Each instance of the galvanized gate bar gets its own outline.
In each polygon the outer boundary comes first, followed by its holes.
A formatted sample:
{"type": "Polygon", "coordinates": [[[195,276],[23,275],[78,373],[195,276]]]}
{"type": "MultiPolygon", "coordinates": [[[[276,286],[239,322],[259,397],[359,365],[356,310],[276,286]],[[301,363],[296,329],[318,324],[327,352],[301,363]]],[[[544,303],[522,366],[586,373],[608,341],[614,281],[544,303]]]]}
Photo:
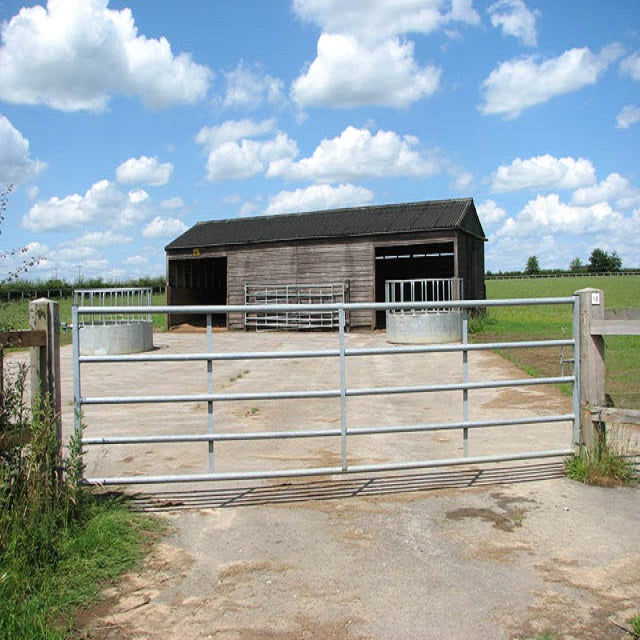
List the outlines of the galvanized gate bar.
{"type": "MultiPolygon", "coordinates": [[[[206,317],[207,352],[212,353],[213,351],[212,320],[212,316],[209,312],[206,317]]],[[[214,430],[213,399],[207,400],[208,430],[209,434],[213,434],[214,430]]],[[[208,394],[213,396],[213,364],[211,359],[207,359],[207,378],[208,394]]],[[[209,472],[214,473],[214,443],[212,439],[209,443],[209,472]]]]}
{"type": "MultiPolygon", "coordinates": [[[[210,394],[147,396],[88,396],[82,398],[82,404],[95,405],[162,403],[205,402],[264,400],[273,400],[338,397],[342,395],[341,389],[328,389],[324,390],[267,392],[260,393],[210,394]]],[[[346,389],[345,393],[347,397],[356,396],[405,394],[431,392],[440,392],[464,390],[543,385],[548,384],[572,383],[576,380],[574,376],[549,377],[501,380],[484,382],[469,382],[428,385],[346,389]]]]}
{"type": "Polygon", "coordinates": [[[339,348],[340,356],[339,360],[340,372],[340,396],[341,402],[340,406],[341,420],[341,451],[342,471],[347,471],[347,394],[346,373],[345,350],[345,310],[340,308],[338,317],[339,321],[339,348]]]}
{"type": "MultiPolygon", "coordinates": [[[[337,357],[341,354],[339,349],[322,350],[253,352],[208,353],[160,354],[87,355],[80,356],[80,363],[187,361],[221,361],[275,359],[304,358],[337,357]]],[[[570,346],[575,345],[572,338],[547,340],[503,342],[457,344],[430,345],[358,348],[345,348],[346,357],[357,356],[432,353],[440,353],[460,351],[480,351],[515,348],[570,346]]]]}
{"type": "Polygon", "coordinates": [[[276,304],[252,305],[177,305],[173,306],[161,305],[150,307],[146,306],[116,307],[78,307],[79,313],[93,313],[97,314],[112,313],[138,313],[167,314],[172,313],[202,315],[211,314],[277,311],[303,311],[311,309],[322,311],[338,311],[343,307],[345,311],[356,310],[379,310],[411,308],[416,309],[469,308],[479,308],[511,306],[541,306],[553,304],[564,305],[574,304],[575,300],[574,296],[566,297],[550,297],[495,300],[473,300],[437,302],[416,302],[409,305],[405,303],[361,303],[303,304],[280,305],[276,304]]]}
{"type": "Polygon", "coordinates": [[[74,367],[74,407],[76,427],[80,431],[80,413],[83,405],[102,405],[207,402],[208,433],[82,438],[82,446],[152,443],[206,442],[209,449],[209,472],[203,474],[139,476],[107,478],[87,478],[85,482],[108,484],[175,482],[284,477],[408,469],[561,456],[571,454],[572,448],[485,456],[468,456],[469,429],[572,422],[574,443],[579,423],[579,382],[578,375],[470,382],[468,371],[468,352],[474,351],[517,348],[571,346],[577,355],[576,319],[579,313],[577,297],[503,300],[458,301],[450,300],[440,303],[409,303],[412,309],[463,309],[463,344],[401,346],[366,348],[347,348],[345,344],[345,323],[347,311],[357,309],[401,309],[408,304],[370,303],[202,306],[113,307],[73,307],[74,367]],[[207,351],[203,353],[179,354],[136,354],[112,356],[81,356],[79,348],[79,317],[84,313],[95,315],[119,313],[178,313],[205,314],[207,318],[207,351]],[[336,312],[339,322],[338,349],[215,353],[210,319],[213,313],[279,311],[294,312],[309,310],[336,312]],[[174,362],[206,361],[208,393],[136,396],[82,396],[80,368],[83,363],[174,362]],[[213,392],[213,363],[222,361],[296,358],[331,358],[338,357],[340,388],[222,394],[213,392]],[[308,399],[306,398],[340,398],[340,428],[248,433],[219,433],[214,427],[214,402],[232,401],[308,399]],[[341,466],[335,467],[214,473],[214,442],[324,437],[341,438],[341,466]],[[545,304],[573,304],[574,331],[572,339],[469,344],[467,338],[466,309],[473,307],[544,305],[545,304]],[[362,388],[348,388],[346,359],[350,357],[451,352],[462,352],[462,383],[362,388]],[[347,401],[351,397],[463,391],[463,421],[455,422],[349,428],[347,422],[347,401]],[[408,461],[385,464],[348,465],[348,436],[429,432],[453,429],[463,430],[464,457],[451,459],[408,461]],[[573,413],[565,414],[476,421],[469,420],[469,394],[470,390],[554,384],[573,383],[573,413]]]}
{"type": "MultiPolygon", "coordinates": [[[[343,429],[286,431],[221,434],[154,435],[130,437],[126,436],[104,437],[91,437],[83,438],[83,443],[89,445],[133,444],[140,443],[230,441],[244,441],[274,439],[287,439],[343,436],[343,429]]],[[[476,421],[467,421],[396,426],[359,427],[346,429],[346,435],[365,435],[399,433],[408,433],[449,430],[513,426],[571,421],[575,418],[573,413],[546,416],[476,421]]]]}
{"type": "MultiPolygon", "coordinates": [[[[466,348],[468,341],[468,311],[466,308],[462,310],[462,338],[463,342],[462,359],[463,382],[467,384],[469,380],[468,365],[468,351],[466,348]]],[[[469,417],[469,401],[468,388],[463,388],[463,421],[468,423],[469,417]]],[[[469,445],[468,440],[469,436],[468,427],[463,427],[463,454],[466,458],[469,453],[469,445]]]]}
{"type": "Polygon", "coordinates": [[[225,481],[314,476],[319,475],[327,475],[350,474],[433,468],[445,466],[467,465],[526,460],[553,457],[563,457],[573,453],[573,448],[567,448],[540,452],[536,451],[511,454],[488,456],[472,456],[465,458],[457,458],[371,465],[352,465],[343,471],[341,467],[324,467],[303,469],[235,472],[228,472],[209,474],[193,474],[169,476],[141,476],[101,477],[86,478],[84,483],[100,485],[143,484],[160,484],[170,482],[187,483],[205,481],[225,481]]]}

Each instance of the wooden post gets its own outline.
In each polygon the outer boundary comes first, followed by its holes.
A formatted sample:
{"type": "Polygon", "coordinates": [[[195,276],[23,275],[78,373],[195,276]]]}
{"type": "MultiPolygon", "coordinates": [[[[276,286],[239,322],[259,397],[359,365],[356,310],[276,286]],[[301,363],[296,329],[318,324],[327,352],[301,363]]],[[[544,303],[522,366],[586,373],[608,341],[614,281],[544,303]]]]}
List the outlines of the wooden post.
{"type": "Polygon", "coordinates": [[[62,444],[62,429],[61,414],[62,410],[60,376],[60,334],[59,303],[42,298],[29,303],[29,322],[31,330],[44,330],[46,334],[46,345],[39,347],[32,347],[31,352],[31,380],[32,398],[34,393],[40,393],[41,398],[48,398],[52,410],[56,420],[58,441],[62,444]]]}
{"type": "Polygon", "coordinates": [[[604,340],[601,334],[592,335],[592,323],[604,320],[604,292],[598,289],[586,288],[575,292],[580,297],[580,362],[573,365],[580,368],[581,444],[592,450],[602,433],[594,425],[591,412],[593,408],[603,407],[605,403],[605,361],[604,340]]]}

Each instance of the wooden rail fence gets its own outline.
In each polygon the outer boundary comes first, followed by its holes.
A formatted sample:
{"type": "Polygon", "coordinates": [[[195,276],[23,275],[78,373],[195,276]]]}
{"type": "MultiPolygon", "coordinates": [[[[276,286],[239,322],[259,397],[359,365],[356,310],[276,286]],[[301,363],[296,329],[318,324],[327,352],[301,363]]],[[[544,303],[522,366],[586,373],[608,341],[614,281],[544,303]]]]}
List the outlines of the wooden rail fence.
{"type": "Polygon", "coordinates": [[[581,420],[583,444],[591,448],[602,433],[604,423],[634,424],[640,426],[640,410],[611,408],[605,406],[605,359],[604,336],[625,335],[640,335],[640,310],[606,311],[604,293],[601,289],[586,288],[575,292],[580,298],[580,321],[579,370],[582,413],[581,420]]]}
{"type": "Polygon", "coordinates": [[[31,383],[31,397],[33,403],[36,397],[47,398],[56,420],[58,442],[62,442],[60,363],[60,324],[58,303],[42,298],[29,303],[29,320],[30,330],[0,332],[0,402],[4,403],[4,374],[3,349],[15,347],[31,347],[30,361],[31,383]]]}

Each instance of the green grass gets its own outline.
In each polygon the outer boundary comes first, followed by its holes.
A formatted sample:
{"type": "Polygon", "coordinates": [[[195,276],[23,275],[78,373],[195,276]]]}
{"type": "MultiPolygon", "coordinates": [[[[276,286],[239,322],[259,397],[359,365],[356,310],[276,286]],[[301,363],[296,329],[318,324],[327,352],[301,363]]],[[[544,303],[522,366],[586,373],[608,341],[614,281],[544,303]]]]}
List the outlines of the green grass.
{"type": "Polygon", "coordinates": [[[640,612],[637,613],[639,614],[637,614],[627,621],[630,623],[633,630],[634,637],[639,638],[640,638],[640,612]]]}
{"type": "MultiPolygon", "coordinates": [[[[29,328],[28,310],[29,306],[29,300],[22,301],[0,302],[0,330],[16,330],[29,328]]],[[[65,298],[58,301],[59,305],[60,322],[64,324],[71,325],[72,307],[72,298],[65,298]]],[[[154,331],[167,331],[166,315],[162,314],[152,314],[154,331]]],[[[152,302],[153,306],[166,305],[166,299],[163,293],[153,295],[152,302]]],[[[62,337],[63,344],[68,344],[71,340],[71,332],[63,332],[62,337]]]]}
{"type": "MultiPolygon", "coordinates": [[[[471,327],[474,341],[485,342],[500,340],[553,339],[571,337],[572,324],[571,307],[566,305],[546,305],[542,306],[489,308],[485,318],[473,321],[471,327]]],[[[577,290],[588,287],[600,288],[604,291],[606,309],[640,308],[640,276],[618,277],[568,277],[540,279],[498,280],[486,281],[487,299],[527,298],[569,296],[577,290]]],[[[640,336],[610,336],[605,339],[607,373],[606,391],[616,407],[640,407],[640,336]]],[[[559,347],[546,349],[505,350],[502,354],[527,372],[536,375],[559,375],[561,351],[559,347]]],[[[564,354],[566,359],[573,356],[568,348],[564,354]]]]}
{"type": "Polygon", "coordinates": [[[23,378],[26,367],[13,374],[5,369],[3,388],[5,401],[0,426],[0,495],[0,638],[40,639],[45,638],[64,638],[72,625],[74,608],[86,605],[94,598],[102,581],[113,578],[140,558],[153,530],[157,528],[154,521],[129,513],[123,500],[96,496],[80,484],[82,473],[82,454],[79,436],[71,436],[64,455],[57,437],[57,419],[46,398],[28,401],[24,392],[23,378]],[[18,427],[24,428],[28,437],[20,443],[10,442],[5,437],[18,427]]]}
{"type": "Polygon", "coordinates": [[[74,612],[93,603],[101,586],[134,566],[142,557],[149,544],[161,531],[158,521],[129,512],[122,500],[95,500],[83,521],[62,532],[57,548],[57,561],[42,568],[5,566],[0,569],[0,637],[38,640],[43,638],[60,639],[66,638],[74,623],[74,612]]]}

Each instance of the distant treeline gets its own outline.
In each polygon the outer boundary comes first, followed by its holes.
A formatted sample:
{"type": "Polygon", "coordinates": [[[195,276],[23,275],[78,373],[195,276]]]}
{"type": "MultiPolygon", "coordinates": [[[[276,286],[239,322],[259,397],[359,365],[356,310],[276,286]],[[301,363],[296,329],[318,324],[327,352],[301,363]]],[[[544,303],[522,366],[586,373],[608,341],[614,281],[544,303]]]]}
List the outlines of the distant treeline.
{"type": "Polygon", "coordinates": [[[594,272],[590,271],[585,267],[581,267],[583,268],[570,270],[556,269],[540,269],[536,274],[529,274],[522,271],[499,271],[493,272],[489,270],[485,274],[485,279],[520,278],[534,278],[557,277],[582,277],[591,276],[595,277],[612,276],[640,275],[640,269],[626,268],[610,272],[594,272]]]}
{"type": "Polygon", "coordinates": [[[158,277],[144,277],[125,281],[109,282],[101,278],[83,279],[78,280],[73,283],[58,279],[40,280],[33,280],[21,279],[0,284],[0,300],[32,299],[42,297],[53,299],[72,297],[74,289],[120,288],[151,287],[154,293],[165,291],[166,279],[162,276],[158,277]]]}

